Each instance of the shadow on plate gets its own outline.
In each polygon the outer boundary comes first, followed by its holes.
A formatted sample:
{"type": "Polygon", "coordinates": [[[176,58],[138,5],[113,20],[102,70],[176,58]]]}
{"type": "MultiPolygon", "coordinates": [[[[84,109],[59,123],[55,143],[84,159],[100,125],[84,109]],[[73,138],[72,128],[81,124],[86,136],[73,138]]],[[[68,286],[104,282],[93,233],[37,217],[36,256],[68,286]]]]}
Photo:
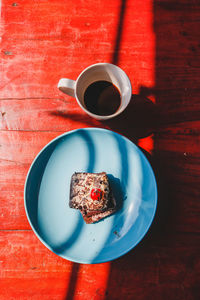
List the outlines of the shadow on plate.
{"type": "Polygon", "coordinates": [[[126,199],[126,196],[125,191],[122,186],[120,179],[115,177],[111,174],[107,174],[111,188],[113,192],[114,197],[116,201],[116,212],[117,212],[122,208],[123,204],[126,199]]]}

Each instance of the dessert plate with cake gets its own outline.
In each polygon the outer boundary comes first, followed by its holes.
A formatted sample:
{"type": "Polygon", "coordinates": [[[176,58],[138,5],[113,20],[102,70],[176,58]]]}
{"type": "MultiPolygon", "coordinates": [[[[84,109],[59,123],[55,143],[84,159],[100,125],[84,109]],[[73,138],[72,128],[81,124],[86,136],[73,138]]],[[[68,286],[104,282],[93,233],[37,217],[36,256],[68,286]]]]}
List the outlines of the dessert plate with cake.
{"type": "Polygon", "coordinates": [[[140,242],[147,232],[153,220],[157,204],[157,187],[155,177],[150,164],[140,149],[128,139],[112,131],[98,128],[86,128],[71,131],[59,136],[44,147],[34,160],[27,175],[24,192],[25,208],[28,220],[33,230],[42,243],[52,251],[65,259],[80,263],[97,263],[106,262],[118,258],[132,249],[140,242]]]}

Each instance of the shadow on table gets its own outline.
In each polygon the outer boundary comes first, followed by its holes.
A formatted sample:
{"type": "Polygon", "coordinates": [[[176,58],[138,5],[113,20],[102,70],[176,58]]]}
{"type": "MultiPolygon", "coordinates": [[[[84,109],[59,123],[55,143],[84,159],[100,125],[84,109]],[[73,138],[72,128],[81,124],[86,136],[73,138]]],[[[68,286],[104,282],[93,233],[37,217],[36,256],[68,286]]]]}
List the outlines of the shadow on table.
{"type": "MultiPolygon", "coordinates": [[[[199,84],[200,50],[199,28],[200,12],[200,3],[196,1],[164,1],[154,0],[153,4],[155,40],[155,87],[151,89],[142,87],[137,100],[142,104],[137,108],[129,106],[126,113],[131,115],[129,120],[122,116],[122,122],[110,123],[110,128],[124,134],[137,143],[137,139],[154,132],[154,147],[152,157],[148,156],[156,175],[158,186],[158,206],[154,221],[148,233],[138,246],[124,256],[115,261],[111,262],[110,271],[105,299],[111,299],[117,295],[118,299],[124,298],[124,291],[132,298],[138,295],[138,299],[164,299],[166,294],[173,299],[173,281],[176,285],[177,299],[184,299],[186,294],[197,300],[197,285],[187,291],[177,286],[181,282],[182,274],[170,272],[181,248],[175,248],[175,244],[177,237],[176,233],[179,227],[185,228],[183,224],[178,224],[177,219],[181,220],[180,214],[182,203],[179,194],[183,190],[190,195],[190,187],[184,185],[184,181],[179,173],[184,171],[185,158],[180,149],[180,139],[175,131],[170,131],[174,124],[199,120],[200,107],[198,101],[200,94],[199,84]],[[162,284],[160,276],[162,270],[164,278],[168,277],[165,288],[155,284],[155,282],[162,284]],[[151,94],[155,95],[155,105],[149,104],[146,98],[151,94]],[[169,264],[169,269],[165,270],[165,261],[161,261],[162,254],[169,264]],[[137,115],[136,110],[144,111],[144,120],[139,119],[143,114],[137,115]],[[123,280],[121,276],[122,272],[130,275],[123,280]],[[165,141],[172,141],[172,145],[168,146],[165,141]],[[135,291],[131,288],[134,281],[135,291]],[[170,254],[166,253],[170,248],[170,254]],[[135,115],[132,119],[131,114],[135,115]],[[152,294],[148,295],[150,290],[152,294]]],[[[187,272],[185,268],[183,272],[185,277],[187,272]]]]}
{"type": "Polygon", "coordinates": [[[137,143],[138,139],[147,137],[152,134],[155,129],[157,117],[156,106],[154,103],[145,96],[141,95],[133,94],[129,104],[125,111],[113,119],[110,119],[102,122],[101,125],[121,134],[128,138],[133,142],[137,143]]]}

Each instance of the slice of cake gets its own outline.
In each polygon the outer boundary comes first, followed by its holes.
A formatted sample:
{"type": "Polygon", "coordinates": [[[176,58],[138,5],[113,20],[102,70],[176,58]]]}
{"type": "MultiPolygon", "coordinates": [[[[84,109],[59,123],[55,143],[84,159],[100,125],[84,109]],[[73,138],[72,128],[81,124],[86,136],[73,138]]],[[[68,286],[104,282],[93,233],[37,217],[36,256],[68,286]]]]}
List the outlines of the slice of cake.
{"type": "Polygon", "coordinates": [[[70,197],[69,206],[75,209],[79,209],[86,223],[93,223],[98,221],[106,217],[115,212],[116,208],[116,203],[109,183],[108,178],[105,172],[99,173],[83,173],[73,173],[71,180],[70,193],[70,197]]]}

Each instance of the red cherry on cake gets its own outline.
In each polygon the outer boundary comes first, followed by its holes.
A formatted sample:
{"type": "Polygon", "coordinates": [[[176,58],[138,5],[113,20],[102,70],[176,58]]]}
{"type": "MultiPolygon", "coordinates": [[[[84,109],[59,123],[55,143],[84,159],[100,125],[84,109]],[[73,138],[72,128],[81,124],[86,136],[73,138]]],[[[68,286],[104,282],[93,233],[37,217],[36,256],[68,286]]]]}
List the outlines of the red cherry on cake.
{"type": "Polygon", "coordinates": [[[102,196],[102,192],[101,189],[100,189],[94,188],[96,189],[92,189],[91,192],[91,199],[93,200],[97,200],[97,201],[101,200],[102,196]]]}

